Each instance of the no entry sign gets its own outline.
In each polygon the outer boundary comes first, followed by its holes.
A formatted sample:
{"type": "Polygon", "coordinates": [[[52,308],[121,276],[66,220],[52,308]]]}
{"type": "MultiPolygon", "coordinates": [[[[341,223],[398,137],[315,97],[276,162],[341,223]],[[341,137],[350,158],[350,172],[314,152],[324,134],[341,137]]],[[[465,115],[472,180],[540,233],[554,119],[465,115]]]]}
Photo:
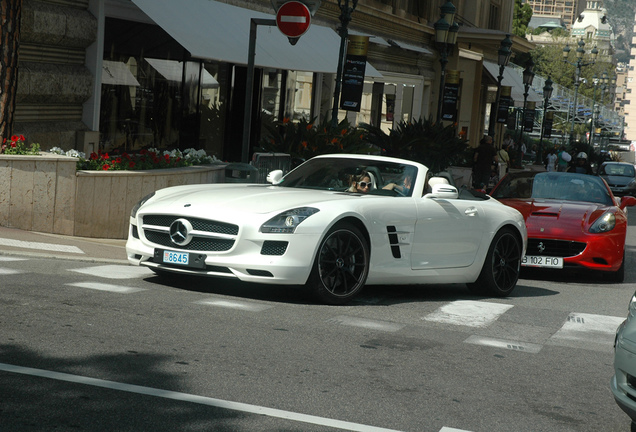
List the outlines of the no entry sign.
{"type": "Polygon", "coordinates": [[[311,20],[311,15],[307,6],[303,3],[299,1],[289,1],[281,6],[277,12],[276,19],[277,26],[282,33],[288,37],[293,38],[297,38],[303,35],[309,28],[311,20]]]}

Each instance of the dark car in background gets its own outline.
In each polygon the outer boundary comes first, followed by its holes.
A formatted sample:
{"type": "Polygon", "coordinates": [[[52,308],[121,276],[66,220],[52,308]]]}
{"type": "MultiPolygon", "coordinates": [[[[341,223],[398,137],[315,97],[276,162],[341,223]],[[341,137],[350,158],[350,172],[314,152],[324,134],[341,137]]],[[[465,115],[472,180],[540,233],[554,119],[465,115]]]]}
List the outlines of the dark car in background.
{"type": "Polygon", "coordinates": [[[624,196],[629,195],[636,196],[636,170],[634,164],[623,162],[608,162],[603,162],[598,171],[598,175],[604,179],[608,184],[613,194],[617,196],[624,196]]]}

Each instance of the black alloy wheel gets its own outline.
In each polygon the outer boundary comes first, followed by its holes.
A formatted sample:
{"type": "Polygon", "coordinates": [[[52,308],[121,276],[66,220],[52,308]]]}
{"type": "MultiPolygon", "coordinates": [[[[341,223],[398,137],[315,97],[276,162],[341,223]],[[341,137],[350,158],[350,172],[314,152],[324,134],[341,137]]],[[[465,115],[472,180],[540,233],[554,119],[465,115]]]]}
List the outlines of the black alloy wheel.
{"type": "Polygon", "coordinates": [[[495,235],[490,246],[480,275],[476,282],[468,285],[469,290],[498,297],[504,297],[509,295],[515,287],[518,280],[520,271],[522,247],[518,236],[509,228],[504,228],[495,235]]]}
{"type": "Polygon", "coordinates": [[[369,269],[369,246],[364,236],[354,225],[347,223],[342,223],[333,227],[326,235],[319,246],[312,271],[307,285],[321,302],[334,305],[346,303],[360,291],[365,284],[369,269]]]}

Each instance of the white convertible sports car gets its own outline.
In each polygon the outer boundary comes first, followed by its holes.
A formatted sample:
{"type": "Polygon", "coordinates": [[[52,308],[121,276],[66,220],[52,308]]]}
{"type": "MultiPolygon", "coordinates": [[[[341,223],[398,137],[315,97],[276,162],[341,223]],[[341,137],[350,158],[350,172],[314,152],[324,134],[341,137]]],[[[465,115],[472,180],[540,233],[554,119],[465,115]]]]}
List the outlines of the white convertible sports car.
{"type": "Polygon", "coordinates": [[[160,275],[174,273],[231,278],[264,284],[304,285],[324,303],[341,304],[350,300],[366,285],[466,283],[471,290],[495,296],[506,296],[515,288],[527,242],[527,231],[520,212],[485,195],[457,189],[442,177],[433,177],[424,165],[405,160],[378,156],[337,154],[312,158],[282,177],[282,171],[273,171],[267,178],[273,184],[209,184],[178,186],[159,190],[145,197],[131,211],[129,236],[126,246],[128,259],[132,264],[147,266],[160,275]],[[362,191],[350,185],[357,180],[362,191]]]}

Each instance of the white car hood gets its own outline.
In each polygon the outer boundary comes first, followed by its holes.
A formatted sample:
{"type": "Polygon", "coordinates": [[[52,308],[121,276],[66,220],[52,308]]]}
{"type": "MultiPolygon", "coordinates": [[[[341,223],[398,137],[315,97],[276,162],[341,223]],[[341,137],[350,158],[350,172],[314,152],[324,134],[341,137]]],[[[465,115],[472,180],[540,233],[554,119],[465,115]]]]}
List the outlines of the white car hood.
{"type": "Polygon", "coordinates": [[[169,188],[158,191],[155,196],[140,209],[141,213],[188,214],[194,214],[200,216],[207,214],[213,215],[230,214],[264,214],[306,206],[314,206],[322,202],[357,199],[372,198],[371,196],[365,196],[343,192],[288,188],[268,185],[243,184],[239,185],[215,185],[197,185],[169,188]]]}

